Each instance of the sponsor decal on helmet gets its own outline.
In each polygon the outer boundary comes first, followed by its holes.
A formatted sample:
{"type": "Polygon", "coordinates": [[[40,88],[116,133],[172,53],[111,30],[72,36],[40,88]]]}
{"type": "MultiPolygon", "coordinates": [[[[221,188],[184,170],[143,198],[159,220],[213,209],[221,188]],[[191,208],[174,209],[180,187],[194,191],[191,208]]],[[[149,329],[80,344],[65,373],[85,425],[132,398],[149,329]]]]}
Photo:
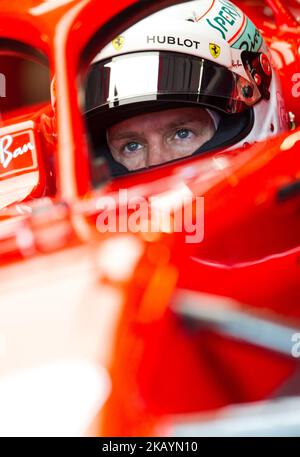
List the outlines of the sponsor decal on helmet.
{"type": "Polygon", "coordinates": [[[219,0],[219,3],[223,5],[220,10],[216,16],[210,19],[206,18],[206,22],[213,28],[217,30],[221,35],[224,40],[227,40],[229,35],[232,33],[235,27],[240,21],[244,16],[232,3],[223,0],[219,0]]]}
{"type": "Polygon", "coordinates": [[[179,37],[169,36],[149,36],[148,34],[147,39],[147,44],[163,44],[179,46],[190,48],[195,47],[198,51],[201,42],[193,40],[189,39],[183,39],[179,37]]]}
{"type": "Polygon", "coordinates": [[[260,49],[263,41],[263,39],[258,30],[251,21],[247,18],[246,26],[242,34],[238,38],[231,46],[234,48],[243,50],[247,51],[256,52],[260,49]]]}
{"type": "Polygon", "coordinates": [[[243,65],[241,61],[239,60],[232,60],[232,67],[234,68],[238,68],[243,67],[243,65]]]}
{"type": "Polygon", "coordinates": [[[250,20],[235,6],[231,3],[224,0],[219,0],[218,4],[222,5],[217,15],[205,19],[208,25],[218,31],[223,40],[227,40],[231,47],[238,49],[249,51],[256,52],[260,49],[263,42],[263,38],[258,30],[250,20]]]}
{"type": "Polygon", "coordinates": [[[122,48],[124,44],[125,40],[123,36],[117,36],[112,42],[112,44],[116,51],[120,51],[122,48]]]}
{"type": "Polygon", "coordinates": [[[210,43],[209,45],[209,49],[211,54],[214,58],[218,58],[219,57],[221,53],[221,49],[220,46],[213,43],[210,43]]]}

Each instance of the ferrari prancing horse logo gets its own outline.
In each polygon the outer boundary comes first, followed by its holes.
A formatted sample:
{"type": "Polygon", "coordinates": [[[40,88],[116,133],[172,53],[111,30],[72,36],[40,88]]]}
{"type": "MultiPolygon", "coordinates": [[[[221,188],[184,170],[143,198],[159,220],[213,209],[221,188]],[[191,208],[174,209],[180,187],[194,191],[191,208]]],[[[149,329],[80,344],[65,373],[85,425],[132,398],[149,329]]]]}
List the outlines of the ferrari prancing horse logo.
{"type": "Polygon", "coordinates": [[[209,46],[210,51],[211,55],[215,58],[218,58],[220,56],[221,50],[220,46],[217,45],[213,43],[210,43],[209,46]]]}
{"type": "Polygon", "coordinates": [[[123,36],[117,36],[112,42],[112,44],[116,51],[122,50],[120,49],[123,47],[124,43],[125,40],[123,36]]]}

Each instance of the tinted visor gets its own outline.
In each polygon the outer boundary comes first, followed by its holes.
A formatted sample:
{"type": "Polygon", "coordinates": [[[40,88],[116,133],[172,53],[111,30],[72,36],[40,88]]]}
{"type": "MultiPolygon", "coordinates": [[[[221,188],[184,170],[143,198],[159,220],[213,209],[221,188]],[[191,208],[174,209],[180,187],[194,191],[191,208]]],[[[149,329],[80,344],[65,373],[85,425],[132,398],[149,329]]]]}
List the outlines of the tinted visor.
{"type": "Polygon", "coordinates": [[[184,54],[164,52],[141,52],[118,56],[104,61],[97,62],[91,66],[87,80],[85,113],[89,117],[99,111],[115,110],[110,108],[129,108],[129,105],[137,106],[138,103],[169,102],[183,102],[201,104],[228,113],[237,113],[241,112],[257,103],[261,98],[261,94],[255,85],[224,67],[210,61],[184,54]]]}

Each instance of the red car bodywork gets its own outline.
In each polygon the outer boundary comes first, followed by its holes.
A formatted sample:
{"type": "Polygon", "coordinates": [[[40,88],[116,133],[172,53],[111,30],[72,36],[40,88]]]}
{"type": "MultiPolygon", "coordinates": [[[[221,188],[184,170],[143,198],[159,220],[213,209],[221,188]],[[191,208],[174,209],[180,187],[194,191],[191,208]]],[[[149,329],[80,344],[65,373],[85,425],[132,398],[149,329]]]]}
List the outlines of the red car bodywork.
{"type": "MultiPolygon", "coordinates": [[[[98,42],[103,44],[136,20],[171,3],[167,1],[141,2],[118,0],[104,6],[98,0],[61,2],[61,6],[47,10],[47,3],[34,0],[0,0],[1,37],[20,41],[44,53],[49,59],[51,77],[56,76],[56,101],[55,114],[50,104],[9,114],[3,121],[0,136],[12,134],[16,148],[27,143],[29,138],[35,145],[36,155],[18,155],[13,168],[0,173],[1,194],[10,198],[0,214],[1,302],[1,331],[8,342],[2,365],[2,376],[64,356],[79,354],[95,361],[109,372],[111,387],[89,433],[104,435],[150,435],[172,433],[173,422],[192,420],[194,414],[217,410],[228,405],[264,400],[280,392],[296,372],[297,360],[292,357],[224,334],[209,326],[188,325],[178,311],[189,291],[195,292],[201,308],[201,297],[210,293],[213,307],[216,296],[230,298],[239,311],[299,328],[300,316],[299,260],[300,256],[299,129],[245,149],[217,154],[226,164],[220,168],[214,153],[111,181],[104,180],[101,189],[92,189],[86,128],[80,108],[78,80],[94,50],[92,44],[96,32],[98,42]],[[104,195],[114,195],[120,187],[133,196],[148,196],[169,193],[176,196],[182,181],[193,196],[205,196],[205,233],[202,243],[188,245],[180,233],[140,234],[101,234],[96,230],[97,202],[104,195]],[[135,262],[122,274],[116,274],[106,265],[108,255],[118,271],[121,253],[114,250],[114,242],[119,243],[135,262]],[[67,316],[66,308],[81,320],[70,327],[70,321],[61,319],[61,314],[67,316]],[[16,186],[24,192],[24,199],[19,196],[14,200],[16,186]],[[9,307],[15,309],[15,319],[8,319],[9,307]],[[20,202],[28,208],[20,215],[20,202]],[[22,340],[22,348],[9,343],[22,340]],[[178,308],[171,306],[180,296],[178,308]]],[[[256,24],[273,50],[282,80],[286,106],[299,120],[300,108],[295,92],[295,77],[299,72],[299,26],[296,20],[297,2],[288,2],[289,10],[277,1],[257,1],[236,1],[256,24]],[[276,13],[270,16],[266,7],[271,8],[276,13]]]]}

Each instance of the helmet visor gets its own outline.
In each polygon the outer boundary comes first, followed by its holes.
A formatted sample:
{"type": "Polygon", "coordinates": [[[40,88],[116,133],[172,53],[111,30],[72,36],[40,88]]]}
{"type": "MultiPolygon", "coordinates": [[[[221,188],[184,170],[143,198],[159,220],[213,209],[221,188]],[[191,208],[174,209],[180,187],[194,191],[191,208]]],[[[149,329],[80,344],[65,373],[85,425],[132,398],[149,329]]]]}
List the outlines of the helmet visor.
{"type": "Polygon", "coordinates": [[[113,108],[124,107],[142,102],[169,101],[201,104],[228,113],[239,113],[252,106],[261,99],[261,95],[256,85],[216,63],[189,55],[177,53],[161,52],[142,52],[122,55],[103,61],[98,62],[92,65],[89,72],[86,86],[85,113],[88,117],[96,112],[109,110],[113,108]]]}

